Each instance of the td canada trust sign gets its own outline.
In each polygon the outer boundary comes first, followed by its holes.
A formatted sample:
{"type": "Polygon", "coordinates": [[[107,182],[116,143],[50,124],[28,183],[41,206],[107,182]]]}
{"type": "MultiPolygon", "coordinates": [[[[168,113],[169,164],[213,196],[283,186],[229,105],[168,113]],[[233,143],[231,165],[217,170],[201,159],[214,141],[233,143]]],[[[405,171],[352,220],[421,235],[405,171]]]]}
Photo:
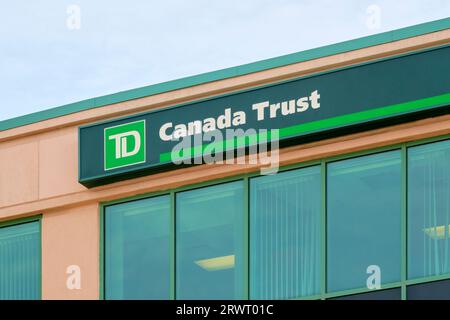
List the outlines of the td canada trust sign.
{"type": "Polygon", "coordinates": [[[239,132],[236,136],[250,134],[258,142],[263,141],[261,132],[276,131],[281,147],[321,138],[324,134],[328,136],[342,134],[356,130],[365,130],[370,122],[370,128],[437,113],[449,112],[450,95],[450,46],[439,48],[351,67],[217,97],[85,126],[79,128],[79,180],[84,186],[91,187],[166,170],[172,170],[178,168],[173,159],[173,153],[182,140],[185,144],[180,148],[184,158],[197,158],[213,146],[216,152],[224,152],[230,149],[249,146],[244,141],[244,145],[234,144],[235,140],[227,135],[228,131],[239,132]]]}
{"type": "MultiPolygon", "coordinates": [[[[129,122],[122,124],[104,128],[104,170],[106,171],[144,163],[146,162],[146,119],[129,122]]],[[[202,120],[196,120],[186,123],[179,123],[167,122],[162,125],[159,130],[159,137],[161,141],[169,142],[187,138],[194,136],[200,136],[221,130],[240,127],[246,124],[247,115],[245,111],[240,110],[234,111],[230,108],[226,108],[223,113],[216,118],[208,117],[202,120]]],[[[272,119],[281,116],[287,116],[294,113],[301,113],[310,109],[314,110],[320,108],[320,95],[316,89],[308,96],[298,98],[272,104],[268,101],[259,102],[252,105],[252,110],[256,112],[256,121],[264,121],[267,117],[272,119]]],[[[240,134],[233,131],[233,135],[237,137],[240,134]]],[[[226,137],[221,137],[221,141],[226,137]]],[[[247,134],[243,131],[243,135],[247,134]]],[[[189,145],[194,147],[197,145],[189,145]]]]}

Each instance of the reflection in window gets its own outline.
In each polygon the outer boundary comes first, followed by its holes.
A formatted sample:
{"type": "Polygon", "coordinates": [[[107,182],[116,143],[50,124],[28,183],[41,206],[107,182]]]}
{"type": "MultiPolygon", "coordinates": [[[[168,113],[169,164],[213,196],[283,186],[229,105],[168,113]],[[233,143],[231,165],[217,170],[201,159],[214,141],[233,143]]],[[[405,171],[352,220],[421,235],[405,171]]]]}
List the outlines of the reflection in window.
{"type": "Polygon", "coordinates": [[[450,273],[450,238],[449,234],[450,216],[450,141],[445,141],[414,147],[408,149],[408,277],[413,278],[438,275],[450,273]]]}
{"type": "Polygon", "coordinates": [[[31,222],[22,224],[0,228],[0,300],[32,300],[39,299],[40,295],[40,231],[39,222],[31,222]]]}
{"type": "Polygon", "coordinates": [[[177,299],[243,299],[244,280],[243,276],[244,266],[243,258],[244,238],[243,181],[239,181],[178,193],[176,197],[176,240],[177,246],[176,295],[177,299]]]}
{"type": "Polygon", "coordinates": [[[170,287],[170,249],[169,245],[170,217],[170,196],[160,196],[106,207],[105,220],[105,299],[169,299],[170,287]]]}
{"type": "Polygon", "coordinates": [[[250,233],[250,272],[251,276],[250,285],[250,298],[255,299],[282,299],[320,294],[320,263],[321,255],[320,216],[321,190],[320,167],[317,166],[285,172],[275,175],[255,178],[251,180],[250,233]]]}
{"type": "MultiPolygon", "coordinates": [[[[368,278],[372,275],[377,276],[374,271],[366,272],[379,268],[380,284],[400,281],[401,215],[401,164],[399,151],[392,151],[330,163],[327,168],[327,227],[328,231],[327,240],[327,287],[329,292],[366,287],[368,278]]],[[[375,280],[368,284],[377,284],[375,280]]]]}

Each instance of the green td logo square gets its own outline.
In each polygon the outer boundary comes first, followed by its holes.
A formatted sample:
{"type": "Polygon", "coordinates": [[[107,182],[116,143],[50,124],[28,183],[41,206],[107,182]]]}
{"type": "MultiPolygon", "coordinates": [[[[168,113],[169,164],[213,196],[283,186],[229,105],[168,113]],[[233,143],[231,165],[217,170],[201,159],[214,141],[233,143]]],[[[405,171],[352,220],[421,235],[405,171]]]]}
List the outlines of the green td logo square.
{"type": "Polygon", "coordinates": [[[141,120],[103,129],[104,131],[104,167],[105,171],[119,168],[146,162],[146,135],[145,120],[141,120]]]}

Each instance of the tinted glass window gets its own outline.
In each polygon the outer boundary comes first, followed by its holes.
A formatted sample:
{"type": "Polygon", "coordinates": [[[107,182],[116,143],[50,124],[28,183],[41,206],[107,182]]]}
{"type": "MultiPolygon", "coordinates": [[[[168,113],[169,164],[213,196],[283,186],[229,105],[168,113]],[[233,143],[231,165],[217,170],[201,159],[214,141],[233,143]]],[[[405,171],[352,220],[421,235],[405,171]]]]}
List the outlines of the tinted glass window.
{"type": "Polygon", "coordinates": [[[0,228],[0,300],[12,299],[15,300],[34,300],[40,298],[40,251],[41,246],[40,239],[40,229],[39,222],[32,222],[12,226],[0,228]]]}
{"type": "Polygon", "coordinates": [[[450,272],[450,232],[449,228],[450,222],[450,141],[445,141],[409,148],[408,152],[408,278],[415,278],[445,274],[450,272]]]}
{"type": "Polygon", "coordinates": [[[407,299],[410,300],[450,300],[450,280],[442,280],[444,281],[439,281],[419,284],[413,285],[407,287],[407,299]]]}
{"type": "Polygon", "coordinates": [[[251,192],[250,222],[251,230],[250,249],[251,299],[282,299],[312,295],[320,293],[320,276],[321,244],[320,225],[321,183],[320,167],[316,166],[282,173],[276,175],[259,177],[251,180],[250,188],[251,192]]]}
{"type": "Polygon", "coordinates": [[[110,299],[169,299],[170,287],[170,240],[169,236],[170,226],[170,196],[161,196],[106,207],[105,222],[105,298],[110,299]]]}
{"type": "Polygon", "coordinates": [[[327,286],[328,292],[367,287],[367,281],[370,286],[377,284],[376,278],[382,284],[400,281],[401,215],[401,164],[399,151],[392,151],[383,153],[371,155],[330,163],[327,168],[327,249],[327,286]]]}
{"type": "Polygon", "coordinates": [[[178,193],[176,197],[176,241],[177,263],[176,282],[177,286],[176,295],[177,299],[243,299],[245,285],[244,280],[244,223],[243,182],[239,181],[178,193]]]}
{"type": "Polygon", "coordinates": [[[395,289],[377,290],[373,291],[359,294],[345,296],[333,298],[329,300],[401,300],[401,289],[399,288],[393,288],[395,289]]]}

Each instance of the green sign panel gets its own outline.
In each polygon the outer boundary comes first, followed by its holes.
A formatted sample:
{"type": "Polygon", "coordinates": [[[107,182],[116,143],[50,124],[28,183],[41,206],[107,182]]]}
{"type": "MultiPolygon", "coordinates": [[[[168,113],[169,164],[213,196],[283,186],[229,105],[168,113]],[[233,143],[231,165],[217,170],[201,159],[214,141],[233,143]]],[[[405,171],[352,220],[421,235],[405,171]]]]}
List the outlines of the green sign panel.
{"type": "Polygon", "coordinates": [[[141,120],[124,124],[108,127],[104,129],[104,170],[106,171],[138,164],[145,163],[146,157],[146,141],[145,120],[141,120]]]}
{"type": "Polygon", "coordinates": [[[450,112],[450,46],[443,47],[367,63],[329,72],[318,74],[171,107],[95,124],[84,126],[79,129],[79,180],[84,186],[91,187],[145,175],[158,171],[175,169],[178,164],[174,159],[175,149],[183,159],[200,159],[204,162],[206,153],[214,149],[214,153],[223,153],[273,136],[273,132],[277,133],[281,147],[374,128],[450,112]],[[240,140],[227,135],[230,130],[254,131],[240,140]]]}

